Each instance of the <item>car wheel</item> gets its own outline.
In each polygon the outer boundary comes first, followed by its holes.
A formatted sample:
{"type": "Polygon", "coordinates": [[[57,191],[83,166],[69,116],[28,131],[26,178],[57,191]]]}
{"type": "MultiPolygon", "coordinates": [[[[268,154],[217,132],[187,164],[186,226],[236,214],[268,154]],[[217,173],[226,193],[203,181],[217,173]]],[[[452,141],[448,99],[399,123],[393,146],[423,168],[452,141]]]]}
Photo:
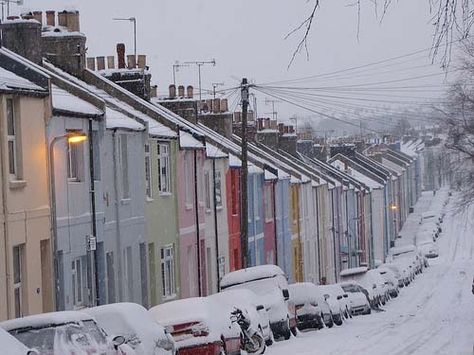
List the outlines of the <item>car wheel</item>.
{"type": "Polygon", "coordinates": [[[346,311],[349,317],[352,318],[353,317],[352,312],[350,312],[346,307],[346,311]]]}
{"type": "Polygon", "coordinates": [[[334,318],[334,323],[339,326],[341,326],[343,323],[343,316],[341,313],[337,315],[334,318]]]}
{"type": "Polygon", "coordinates": [[[288,318],[285,327],[282,331],[282,335],[284,339],[285,340],[286,340],[290,339],[291,335],[291,331],[289,323],[289,319],[288,318]]]}

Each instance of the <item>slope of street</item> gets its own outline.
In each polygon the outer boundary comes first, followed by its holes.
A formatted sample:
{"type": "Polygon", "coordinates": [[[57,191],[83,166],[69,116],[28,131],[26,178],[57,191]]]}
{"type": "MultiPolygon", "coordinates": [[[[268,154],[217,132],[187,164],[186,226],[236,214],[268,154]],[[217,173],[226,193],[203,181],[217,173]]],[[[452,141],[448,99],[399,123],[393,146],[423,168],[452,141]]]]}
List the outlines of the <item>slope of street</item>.
{"type": "MultiPolygon", "coordinates": [[[[366,316],[361,316],[348,320],[343,326],[303,333],[290,341],[276,344],[267,353],[271,355],[296,354],[431,354],[472,354],[474,342],[474,296],[471,291],[474,268],[474,245],[473,241],[474,225],[474,209],[464,213],[454,213],[452,201],[447,207],[447,212],[443,226],[443,232],[438,241],[440,257],[429,261],[431,266],[410,285],[402,289],[399,297],[389,302],[385,307],[385,311],[366,316]]],[[[406,227],[412,230],[416,224],[417,214],[428,207],[430,198],[425,193],[406,227]]],[[[405,238],[409,236],[405,229],[402,233],[405,238]]],[[[434,200],[441,198],[437,195],[434,200]]]]}

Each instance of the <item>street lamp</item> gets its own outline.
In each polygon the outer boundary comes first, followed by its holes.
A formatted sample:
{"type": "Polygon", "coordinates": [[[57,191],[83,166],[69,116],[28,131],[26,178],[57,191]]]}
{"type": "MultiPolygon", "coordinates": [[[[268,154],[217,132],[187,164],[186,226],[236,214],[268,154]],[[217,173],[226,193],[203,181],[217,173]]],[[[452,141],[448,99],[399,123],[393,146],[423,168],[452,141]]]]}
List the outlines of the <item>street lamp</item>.
{"type": "Polygon", "coordinates": [[[58,253],[57,226],[56,204],[55,187],[55,180],[54,157],[54,145],[61,140],[66,139],[69,144],[78,144],[87,140],[88,138],[84,132],[77,131],[73,131],[53,138],[49,145],[49,159],[50,181],[51,211],[51,225],[53,242],[54,274],[55,302],[56,311],[58,310],[59,290],[60,290],[59,277],[59,269],[57,251],[58,253]]]}
{"type": "Polygon", "coordinates": [[[128,18],[113,18],[114,21],[129,21],[133,23],[134,33],[134,53],[135,59],[137,56],[137,22],[135,17],[130,17],[128,18]]]}

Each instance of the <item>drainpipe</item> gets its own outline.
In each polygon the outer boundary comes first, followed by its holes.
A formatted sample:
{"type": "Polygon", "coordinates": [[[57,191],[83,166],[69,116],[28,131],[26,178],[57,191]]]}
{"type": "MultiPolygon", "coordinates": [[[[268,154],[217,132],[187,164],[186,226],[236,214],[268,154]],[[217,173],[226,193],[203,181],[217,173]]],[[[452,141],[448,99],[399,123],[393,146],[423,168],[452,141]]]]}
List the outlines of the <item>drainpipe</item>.
{"type": "Polygon", "coordinates": [[[276,186],[278,182],[278,179],[277,182],[274,183],[272,182],[273,205],[272,207],[273,209],[274,229],[275,251],[275,265],[278,265],[278,240],[277,225],[276,206],[276,186]]]}
{"type": "Polygon", "coordinates": [[[337,276],[336,257],[336,237],[335,216],[334,196],[334,191],[335,193],[334,189],[331,193],[332,214],[332,222],[333,242],[333,246],[334,270],[335,280],[337,283],[337,276]]]}
{"type": "MultiPolygon", "coordinates": [[[[10,279],[11,277],[9,252],[10,250],[7,219],[8,215],[7,196],[8,191],[7,190],[8,179],[6,177],[7,174],[5,172],[6,166],[4,152],[4,143],[2,139],[0,146],[1,177],[3,182],[2,185],[2,206],[4,218],[3,224],[4,226],[4,231],[5,265],[5,286],[7,313],[7,318],[10,318],[10,313],[11,309],[10,304],[11,300],[10,293],[10,279]]],[[[0,137],[4,137],[3,133],[0,137]]]]}
{"type": "Polygon", "coordinates": [[[319,238],[320,238],[320,227],[319,208],[320,210],[319,203],[319,199],[318,188],[315,188],[316,209],[316,213],[317,231],[317,243],[318,263],[318,279],[320,283],[321,277],[321,254],[319,238]]]}
{"type": "Polygon", "coordinates": [[[348,195],[350,190],[348,187],[348,190],[346,192],[346,222],[347,228],[346,232],[347,246],[347,252],[348,268],[351,268],[350,242],[350,238],[349,228],[351,221],[350,217],[349,216],[348,197],[348,195]]]}
{"type": "MultiPolygon", "coordinates": [[[[117,129],[113,129],[113,159],[114,181],[114,188],[115,202],[114,200],[115,208],[115,217],[116,221],[115,225],[116,229],[116,243],[118,266],[118,272],[119,300],[122,301],[123,292],[122,287],[122,276],[121,237],[120,223],[119,202],[118,180],[119,181],[118,175],[117,152],[117,129]]],[[[115,275],[112,276],[115,278],[115,275]]],[[[110,275],[107,276],[110,277],[110,275]]]]}
{"type": "Polygon", "coordinates": [[[370,199],[370,241],[369,246],[370,250],[369,257],[369,267],[370,269],[374,268],[374,250],[373,231],[373,209],[372,198],[372,194],[371,192],[370,199]]]}
{"type": "Polygon", "coordinates": [[[214,227],[215,239],[216,259],[217,291],[218,293],[220,290],[220,281],[219,258],[219,241],[218,226],[217,221],[218,223],[217,212],[217,205],[216,182],[216,168],[215,159],[212,159],[213,182],[213,201],[214,207],[213,205],[214,213],[214,227]]]}
{"type": "Polygon", "coordinates": [[[198,179],[197,168],[197,154],[196,150],[193,150],[194,160],[194,185],[195,215],[196,231],[197,253],[197,260],[198,266],[197,264],[198,282],[198,296],[200,297],[202,296],[201,283],[201,276],[202,272],[201,267],[200,233],[199,222],[199,215],[198,188],[197,177],[198,179]]]}
{"type": "MultiPolygon", "coordinates": [[[[88,125],[89,141],[89,162],[90,184],[91,213],[92,221],[92,236],[95,238],[97,246],[97,232],[96,209],[96,200],[95,181],[94,158],[94,146],[92,126],[92,119],[89,119],[88,125]]],[[[92,276],[94,280],[94,289],[93,298],[94,296],[93,305],[95,306],[100,305],[99,290],[98,267],[97,252],[96,248],[91,251],[93,262],[93,269],[92,276]]]]}

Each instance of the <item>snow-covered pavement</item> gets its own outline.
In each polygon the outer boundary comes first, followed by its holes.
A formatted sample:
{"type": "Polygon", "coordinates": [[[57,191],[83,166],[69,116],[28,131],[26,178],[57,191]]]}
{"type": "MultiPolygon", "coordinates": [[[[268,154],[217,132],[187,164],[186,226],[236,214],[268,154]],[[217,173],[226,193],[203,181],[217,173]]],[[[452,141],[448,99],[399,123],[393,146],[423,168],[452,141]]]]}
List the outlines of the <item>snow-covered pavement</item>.
{"type": "MultiPolygon", "coordinates": [[[[448,212],[443,223],[443,232],[438,241],[440,257],[429,261],[431,266],[410,285],[402,289],[399,297],[391,301],[384,307],[385,311],[366,316],[353,317],[340,327],[302,333],[289,341],[277,343],[268,349],[267,355],[303,354],[394,354],[473,354],[474,338],[474,296],[471,291],[474,269],[474,208],[468,213],[458,213],[448,212]]],[[[417,215],[430,205],[432,199],[436,202],[441,196],[429,198],[425,193],[406,227],[411,230],[415,229],[417,215]]],[[[404,238],[413,235],[405,230],[401,232],[404,238]]],[[[454,206],[451,202],[447,207],[447,212],[454,206]]]]}

